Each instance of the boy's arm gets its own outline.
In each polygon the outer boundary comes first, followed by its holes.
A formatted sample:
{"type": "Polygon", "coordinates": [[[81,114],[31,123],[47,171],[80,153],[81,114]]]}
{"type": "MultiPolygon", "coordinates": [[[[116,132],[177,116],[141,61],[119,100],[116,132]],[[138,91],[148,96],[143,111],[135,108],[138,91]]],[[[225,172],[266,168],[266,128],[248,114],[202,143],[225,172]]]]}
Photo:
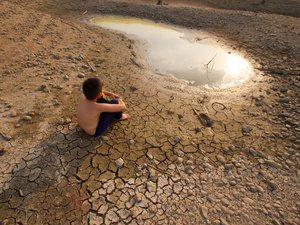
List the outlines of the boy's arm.
{"type": "Polygon", "coordinates": [[[111,92],[105,91],[103,91],[104,94],[112,97],[113,98],[119,98],[121,97],[116,94],[111,92]]]}
{"type": "Polygon", "coordinates": [[[100,111],[103,112],[120,112],[125,110],[126,108],[126,106],[124,102],[120,99],[119,100],[119,104],[111,104],[101,103],[97,103],[98,106],[100,111]]]}

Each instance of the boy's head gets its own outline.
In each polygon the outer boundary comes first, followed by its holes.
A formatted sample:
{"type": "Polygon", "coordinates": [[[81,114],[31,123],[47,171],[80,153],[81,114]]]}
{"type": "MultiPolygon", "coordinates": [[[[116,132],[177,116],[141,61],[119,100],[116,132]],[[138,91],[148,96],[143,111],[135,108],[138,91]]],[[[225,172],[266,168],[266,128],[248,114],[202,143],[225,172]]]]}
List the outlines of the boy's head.
{"type": "Polygon", "coordinates": [[[97,78],[88,78],[88,79],[84,81],[83,86],[83,92],[85,96],[88,100],[94,100],[97,96],[102,90],[103,83],[97,78]]]}

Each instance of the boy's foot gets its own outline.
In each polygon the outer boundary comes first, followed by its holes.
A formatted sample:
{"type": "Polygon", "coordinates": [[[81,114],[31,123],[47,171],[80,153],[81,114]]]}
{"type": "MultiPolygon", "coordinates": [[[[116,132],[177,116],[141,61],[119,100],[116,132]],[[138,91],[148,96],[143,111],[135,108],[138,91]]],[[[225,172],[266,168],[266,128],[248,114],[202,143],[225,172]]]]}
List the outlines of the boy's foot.
{"type": "Polygon", "coordinates": [[[122,114],[122,117],[118,120],[124,120],[129,119],[129,115],[127,114],[122,114]]]}

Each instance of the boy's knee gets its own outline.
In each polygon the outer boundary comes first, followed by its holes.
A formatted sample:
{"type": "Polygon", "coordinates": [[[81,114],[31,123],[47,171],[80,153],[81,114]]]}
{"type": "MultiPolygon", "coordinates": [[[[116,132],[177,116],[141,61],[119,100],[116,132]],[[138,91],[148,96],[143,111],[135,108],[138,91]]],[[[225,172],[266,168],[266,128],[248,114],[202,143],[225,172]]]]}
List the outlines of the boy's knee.
{"type": "Polygon", "coordinates": [[[115,99],[113,99],[108,103],[113,104],[119,104],[119,100],[115,99]]]}

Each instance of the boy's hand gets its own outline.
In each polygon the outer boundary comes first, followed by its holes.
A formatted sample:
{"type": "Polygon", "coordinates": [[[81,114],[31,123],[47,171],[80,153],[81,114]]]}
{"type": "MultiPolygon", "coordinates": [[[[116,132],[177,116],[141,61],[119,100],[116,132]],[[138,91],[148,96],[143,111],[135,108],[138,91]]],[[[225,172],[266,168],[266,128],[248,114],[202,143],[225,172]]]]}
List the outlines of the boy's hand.
{"type": "Polygon", "coordinates": [[[114,99],[117,99],[121,97],[115,94],[113,94],[110,96],[114,99]]]}
{"type": "Polygon", "coordinates": [[[114,99],[117,99],[121,97],[116,94],[111,92],[105,91],[103,91],[104,94],[109,96],[114,99]]]}
{"type": "Polygon", "coordinates": [[[119,102],[119,104],[120,104],[124,103],[121,98],[117,98],[119,102]]]}

